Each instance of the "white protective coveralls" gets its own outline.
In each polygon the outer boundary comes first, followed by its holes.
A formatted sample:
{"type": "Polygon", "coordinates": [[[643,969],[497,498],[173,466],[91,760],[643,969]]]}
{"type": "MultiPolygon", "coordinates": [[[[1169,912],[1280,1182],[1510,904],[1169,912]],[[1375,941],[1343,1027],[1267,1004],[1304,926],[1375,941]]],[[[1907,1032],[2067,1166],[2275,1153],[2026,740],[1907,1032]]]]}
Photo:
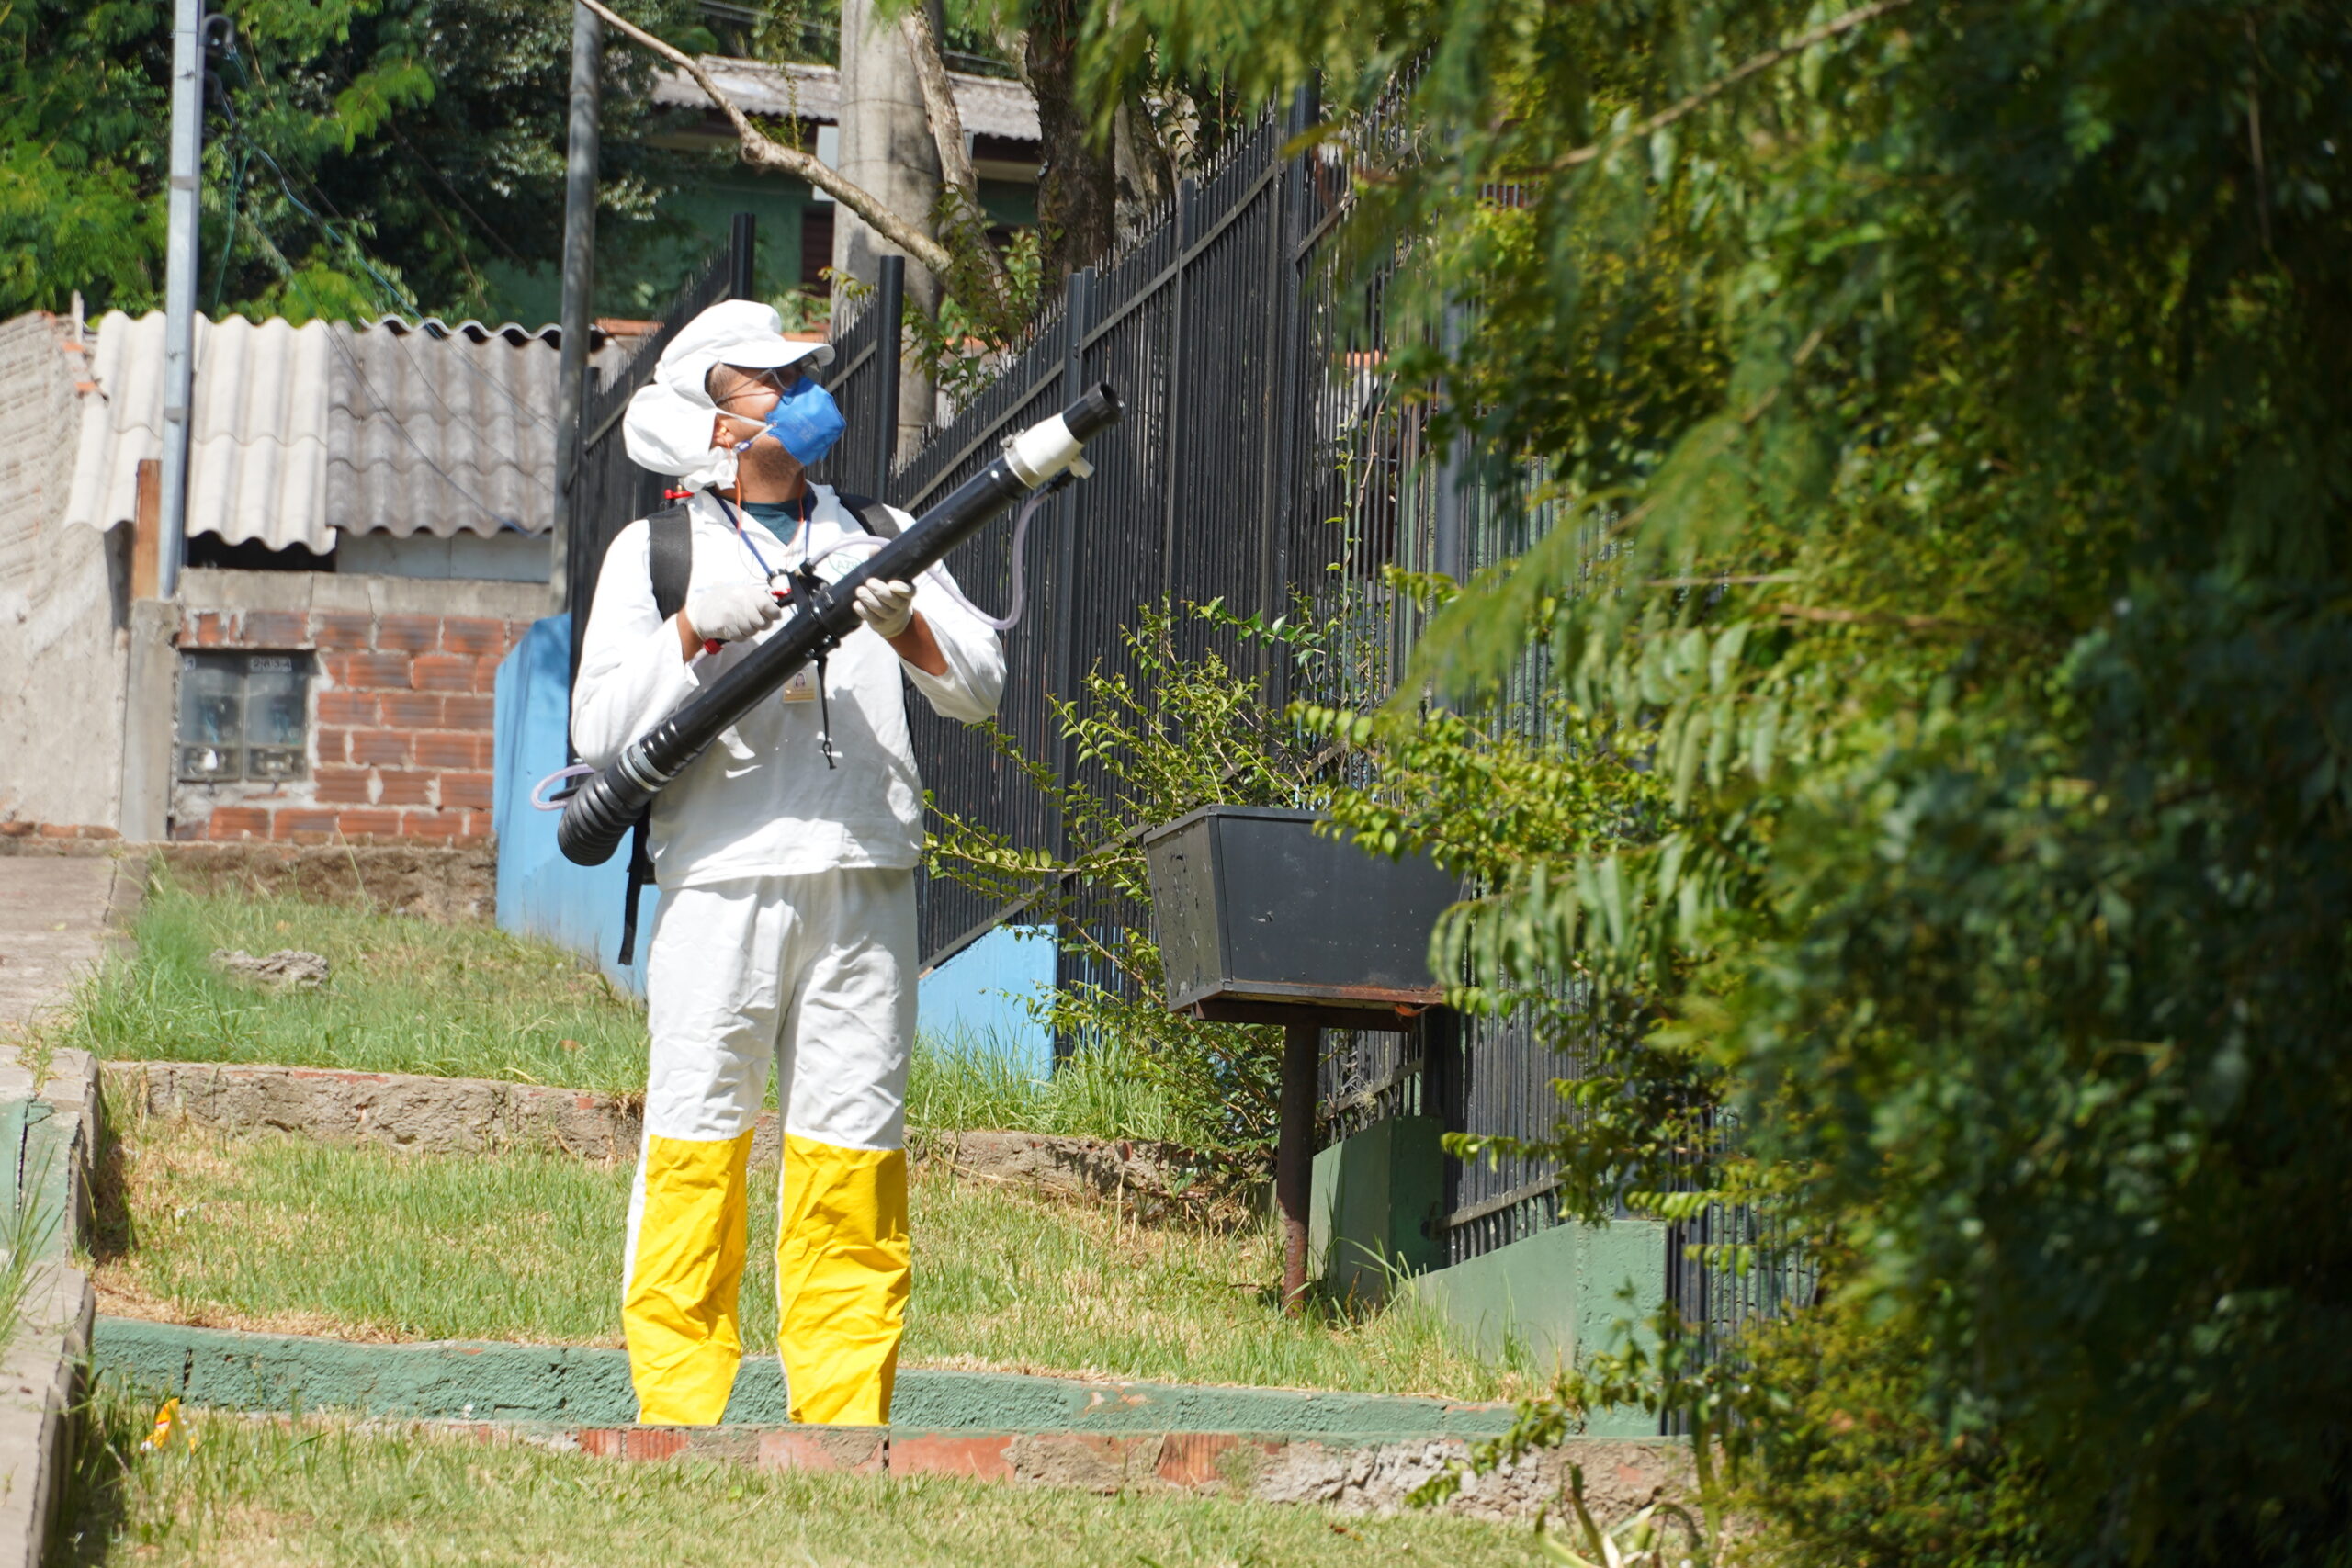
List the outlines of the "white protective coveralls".
{"type": "MultiPolygon", "coordinates": [[[[906,665],[879,636],[862,626],[829,656],[824,679],[834,766],[820,754],[820,707],[810,682],[761,704],[656,797],[649,838],[662,897],[647,962],[651,1042],[643,1143],[629,1210],[623,1320],[643,1423],[715,1424],[727,1405],[741,1351],[736,1304],[747,1243],[747,1156],[773,1056],[786,1134],[777,1260],[780,1348],[795,1421],[886,1424],[910,1277],[902,1097],[913,1026],[917,939],[913,876],[922,844],[922,787],[910,751],[900,682],[911,682],[944,716],[975,722],[995,712],[1005,671],[997,636],[943,591],[944,566],[917,581],[915,602],[948,666],[939,676],[906,665]]],[[[658,617],[650,581],[647,525],[639,520],[617,535],[603,564],[572,695],[572,735],[582,761],[600,766],[742,657],[748,642],[682,660],[676,629],[658,617]]],[[[668,375],[671,354],[726,359],[693,336],[701,318],[681,336],[630,417],[631,455],[645,464],[703,462],[711,405],[693,406],[702,372],[691,362],[668,375]]],[[[725,502],[707,489],[692,496],[693,587],[763,577],[725,502]]],[[[788,539],[741,522],[771,567],[794,563],[864,529],[827,487],[817,487],[814,515],[788,539]]],[[[837,552],[818,570],[835,578],[864,558],[857,547],[837,552]]]]}

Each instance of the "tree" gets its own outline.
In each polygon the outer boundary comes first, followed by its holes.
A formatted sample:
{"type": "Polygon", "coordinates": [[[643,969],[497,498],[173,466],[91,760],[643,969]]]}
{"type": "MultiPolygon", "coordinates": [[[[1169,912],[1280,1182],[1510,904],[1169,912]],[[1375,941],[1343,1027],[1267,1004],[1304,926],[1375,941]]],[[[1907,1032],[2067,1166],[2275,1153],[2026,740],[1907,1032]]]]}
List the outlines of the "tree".
{"type": "MultiPolygon", "coordinates": [[[[270,3],[238,7],[232,55],[211,65],[218,91],[206,158],[200,307],[261,314],[368,316],[392,310],[469,315],[491,310],[500,292],[495,269],[552,265],[560,246],[567,23],[561,12],[523,0],[339,0],[319,6],[270,3]]],[[[0,17],[0,311],[62,308],[77,288],[95,309],[150,310],[160,304],[170,49],[168,11],[155,6],[75,6],[37,0],[0,17]]],[[[610,67],[605,235],[621,254],[656,236],[655,201],[689,164],[629,133],[648,114],[644,64],[621,58],[610,67]]],[[[679,0],[659,0],[647,19],[694,42],[693,10],[679,0]]]]}
{"type": "MultiPolygon", "coordinates": [[[[1827,1325],[1868,1325],[1917,1376],[1888,1380],[1859,1427],[1994,1446],[2002,1462],[1946,1482],[2020,1487],[2047,1560],[2332,1562],[2352,1524],[2352,1249],[2351,1056],[2352,737],[2352,519],[2351,254],[2352,22],[2321,5],[1882,0],[1838,12],[1772,3],[1428,7],[1400,0],[1126,0],[1094,16],[1093,105],[1105,114],[1147,56],[1231,74],[1265,100],[1320,72],[1336,120],[1412,69],[1413,145],[1365,179],[1354,254],[1416,248],[1390,296],[1398,385],[1437,388],[1498,468],[1534,473],[1561,525],[1437,619],[1396,705],[1363,733],[1392,763],[1349,816],[1489,874],[1493,891],[1443,935],[1496,1004],[1580,977],[1623,1027],[1595,1046],[1558,1139],[1589,1213],[1623,1190],[1668,1213],[1714,1194],[1768,1201],[1829,1269],[1827,1325]],[[1482,702],[1532,659],[1574,726],[1538,759],[1601,793],[1582,822],[1473,787],[1519,765],[1482,702]],[[1461,301],[1477,307],[1457,350],[1435,323],[1461,301]]],[[[1781,1449],[1790,1487],[1868,1454],[1815,1435],[1781,1449]]]]}

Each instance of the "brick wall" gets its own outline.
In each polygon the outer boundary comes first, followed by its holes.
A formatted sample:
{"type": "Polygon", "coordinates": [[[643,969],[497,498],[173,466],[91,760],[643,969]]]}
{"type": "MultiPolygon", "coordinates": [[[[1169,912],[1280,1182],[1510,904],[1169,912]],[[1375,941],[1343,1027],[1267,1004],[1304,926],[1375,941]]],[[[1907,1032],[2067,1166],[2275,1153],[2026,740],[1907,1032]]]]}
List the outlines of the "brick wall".
{"type": "Polygon", "coordinates": [[[311,650],[310,778],[280,785],[178,785],[175,793],[174,838],[211,840],[461,841],[491,835],[494,685],[497,664],[527,629],[527,621],[412,614],[248,609],[187,611],[179,641],[182,649],[311,650]]]}

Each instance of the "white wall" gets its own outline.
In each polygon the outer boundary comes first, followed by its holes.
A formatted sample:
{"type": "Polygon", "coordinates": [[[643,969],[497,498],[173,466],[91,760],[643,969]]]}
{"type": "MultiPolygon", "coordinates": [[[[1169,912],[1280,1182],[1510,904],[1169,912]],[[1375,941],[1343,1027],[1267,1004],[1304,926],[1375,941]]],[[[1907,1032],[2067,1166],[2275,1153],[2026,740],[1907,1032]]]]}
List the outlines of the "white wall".
{"type": "Polygon", "coordinates": [[[70,350],[71,326],[40,314],[0,323],[0,819],[119,829],[128,631],[127,537],[62,524],[81,423],[78,383],[86,377],[86,355],[70,350]]]}
{"type": "Polygon", "coordinates": [[[550,579],[551,534],[527,535],[511,529],[487,537],[462,530],[444,539],[424,532],[399,538],[384,533],[343,534],[335,549],[335,571],[343,573],[444,580],[457,579],[546,583],[550,579]]]}

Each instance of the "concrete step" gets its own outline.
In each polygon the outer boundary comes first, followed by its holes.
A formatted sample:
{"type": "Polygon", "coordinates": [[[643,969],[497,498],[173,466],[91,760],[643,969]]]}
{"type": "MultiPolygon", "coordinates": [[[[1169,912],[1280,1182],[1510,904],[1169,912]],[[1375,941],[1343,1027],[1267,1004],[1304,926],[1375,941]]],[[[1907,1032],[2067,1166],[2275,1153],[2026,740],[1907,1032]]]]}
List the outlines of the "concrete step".
{"type": "MultiPolygon", "coordinates": [[[[215,1329],[101,1315],[94,1335],[93,1371],[196,1404],[246,1411],[334,1407],[390,1418],[480,1418],[614,1426],[631,1423],[636,1406],[625,1352],[617,1348],[459,1341],[390,1345],[215,1329]]],[[[1091,1433],[1239,1432],[1364,1440],[1401,1438],[1486,1438],[1509,1429],[1515,1413],[1510,1404],[1349,1393],[1092,1380],[1004,1373],[905,1369],[898,1376],[892,1409],[901,1423],[922,1429],[1091,1433]]],[[[746,1356],[725,1417],[728,1424],[780,1425],[788,1421],[786,1393],[777,1359],[771,1356],[746,1356]]]]}
{"type": "MultiPolygon", "coordinates": [[[[684,1461],[909,1476],[951,1475],[1018,1484],[1061,1484],[1099,1492],[1183,1491],[1375,1512],[1400,1508],[1415,1487],[1469,1458],[1475,1442],[1509,1429],[1512,1407],[1393,1396],[912,1370],[900,1372],[888,1428],[799,1426],[784,1419],[782,1383],[773,1359],[747,1359],[724,1423],[707,1428],[637,1426],[624,1353],[605,1348],[461,1343],[386,1346],[100,1317],[93,1341],[93,1371],[158,1399],[176,1394],[191,1406],[276,1415],[335,1408],[366,1416],[371,1425],[539,1446],[623,1461],[684,1461]]],[[[1571,1464],[1581,1466],[1597,1517],[1610,1522],[1688,1484],[1688,1448],[1674,1439],[1577,1438],[1487,1476],[1470,1478],[1450,1509],[1483,1517],[1522,1518],[1557,1502],[1571,1464]]]]}

